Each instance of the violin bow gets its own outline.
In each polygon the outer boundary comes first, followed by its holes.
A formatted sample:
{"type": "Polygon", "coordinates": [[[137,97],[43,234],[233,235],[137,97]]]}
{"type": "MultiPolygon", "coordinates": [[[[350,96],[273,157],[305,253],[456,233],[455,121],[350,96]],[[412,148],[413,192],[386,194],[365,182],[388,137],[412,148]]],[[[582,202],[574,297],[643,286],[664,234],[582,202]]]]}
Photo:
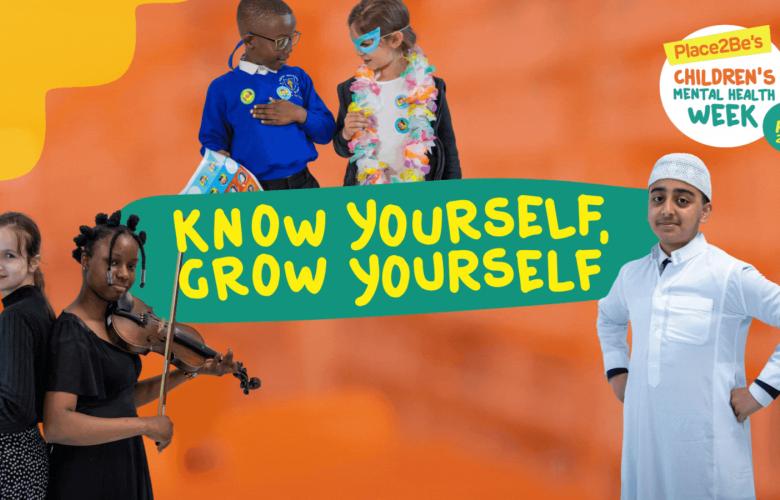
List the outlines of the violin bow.
{"type": "Polygon", "coordinates": [[[183,258],[183,252],[178,253],[175,275],[173,290],[173,295],[167,330],[165,346],[163,371],[160,386],[160,393],[158,401],[158,416],[165,416],[165,409],[167,394],[166,388],[171,358],[171,344],[173,337],[173,330],[175,322],[175,317],[177,306],[179,293],[179,278],[180,270],[183,258]]]}

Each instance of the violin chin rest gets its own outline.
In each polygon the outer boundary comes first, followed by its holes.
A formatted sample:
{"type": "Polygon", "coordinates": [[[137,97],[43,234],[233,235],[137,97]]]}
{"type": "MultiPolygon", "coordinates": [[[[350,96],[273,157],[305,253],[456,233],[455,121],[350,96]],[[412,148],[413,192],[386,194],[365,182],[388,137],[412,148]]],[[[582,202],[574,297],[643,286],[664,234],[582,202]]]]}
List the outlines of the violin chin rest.
{"type": "Polygon", "coordinates": [[[132,295],[129,291],[125,291],[125,293],[121,295],[117,302],[117,306],[119,310],[129,312],[133,310],[134,303],[134,299],[132,295]]]}

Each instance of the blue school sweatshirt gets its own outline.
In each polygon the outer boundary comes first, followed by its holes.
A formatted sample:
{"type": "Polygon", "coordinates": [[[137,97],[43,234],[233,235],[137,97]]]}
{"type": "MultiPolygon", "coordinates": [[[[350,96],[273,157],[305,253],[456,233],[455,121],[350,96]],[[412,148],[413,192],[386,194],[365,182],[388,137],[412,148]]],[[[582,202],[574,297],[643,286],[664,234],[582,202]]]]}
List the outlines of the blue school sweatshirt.
{"type": "Polygon", "coordinates": [[[313,143],[326,144],[331,141],[335,130],[334,118],[314,89],[312,80],[301,68],[284,65],[276,73],[252,74],[237,68],[215,79],[208,88],[199,135],[199,139],[203,147],[216,151],[223,150],[229,151],[233,159],[247,168],[260,180],[281,179],[297,173],[319,156],[313,143]],[[251,116],[250,111],[255,104],[269,103],[271,98],[288,100],[307,109],[307,118],[304,124],[293,123],[283,126],[265,125],[251,116]]]}

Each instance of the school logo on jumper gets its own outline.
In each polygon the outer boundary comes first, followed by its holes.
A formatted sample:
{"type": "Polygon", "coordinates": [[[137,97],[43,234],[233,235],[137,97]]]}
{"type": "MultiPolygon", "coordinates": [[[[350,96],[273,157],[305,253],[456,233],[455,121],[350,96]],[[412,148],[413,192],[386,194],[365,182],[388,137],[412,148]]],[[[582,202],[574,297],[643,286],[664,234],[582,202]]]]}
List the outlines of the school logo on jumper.
{"type": "Polygon", "coordinates": [[[405,95],[401,94],[402,95],[397,96],[395,100],[395,104],[398,108],[402,109],[406,108],[410,105],[409,104],[405,95]]]}
{"type": "Polygon", "coordinates": [[[276,90],[277,95],[282,99],[285,100],[289,100],[292,96],[292,92],[288,87],[284,86],[279,86],[276,90]]]}
{"type": "Polygon", "coordinates": [[[400,118],[395,121],[395,128],[398,133],[404,134],[408,132],[409,128],[409,121],[405,118],[400,118]]]}
{"type": "Polygon", "coordinates": [[[253,102],[255,98],[255,94],[254,90],[250,88],[245,88],[247,89],[242,90],[240,96],[241,101],[242,103],[247,105],[252,103],[253,102]]]}
{"type": "Polygon", "coordinates": [[[290,74],[280,75],[279,82],[280,85],[286,87],[291,91],[292,95],[296,95],[300,93],[299,92],[300,86],[298,77],[294,75],[290,74]]]}

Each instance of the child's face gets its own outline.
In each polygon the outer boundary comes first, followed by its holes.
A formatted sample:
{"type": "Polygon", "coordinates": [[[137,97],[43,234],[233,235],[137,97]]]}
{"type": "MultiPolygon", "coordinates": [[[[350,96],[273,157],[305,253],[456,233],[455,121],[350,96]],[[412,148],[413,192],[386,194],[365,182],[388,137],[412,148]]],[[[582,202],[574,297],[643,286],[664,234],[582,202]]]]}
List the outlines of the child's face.
{"type": "Polygon", "coordinates": [[[37,267],[37,259],[28,259],[23,247],[18,240],[16,232],[10,227],[5,226],[0,228],[0,296],[5,297],[21,286],[32,285],[34,281],[33,274],[37,267]]]}
{"type": "MultiPolygon", "coordinates": [[[[395,32],[390,34],[383,33],[378,46],[374,50],[367,54],[357,49],[357,54],[368,68],[375,72],[380,71],[388,66],[398,58],[403,56],[401,45],[403,41],[403,34],[399,32],[395,32]]],[[[350,35],[353,41],[364,34],[358,31],[354,24],[350,26],[350,35]]],[[[370,45],[369,40],[364,43],[370,45]]]]}
{"type": "Polygon", "coordinates": [[[700,225],[708,220],[712,207],[711,203],[704,204],[703,195],[698,189],[685,182],[669,179],[661,179],[649,187],[648,221],[653,231],[659,239],[664,250],[670,252],[683,247],[698,234],[700,225]]]}
{"type": "Polygon", "coordinates": [[[121,234],[115,242],[111,257],[112,285],[107,284],[107,271],[109,267],[109,249],[112,236],[109,235],[94,243],[92,256],[82,255],[82,265],[86,268],[84,272],[84,280],[89,288],[99,297],[108,302],[115,301],[132,287],[135,279],[139,248],[134,238],[126,234],[121,234]]]}
{"type": "Polygon", "coordinates": [[[252,20],[248,26],[248,32],[243,34],[246,48],[245,55],[246,60],[252,63],[265,66],[275,71],[280,69],[286,62],[291,53],[293,44],[288,41],[287,46],[281,50],[277,50],[274,40],[286,37],[293,38],[296,26],[295,16],[289,14],[284,15],[268,15],[252,20]]]}

